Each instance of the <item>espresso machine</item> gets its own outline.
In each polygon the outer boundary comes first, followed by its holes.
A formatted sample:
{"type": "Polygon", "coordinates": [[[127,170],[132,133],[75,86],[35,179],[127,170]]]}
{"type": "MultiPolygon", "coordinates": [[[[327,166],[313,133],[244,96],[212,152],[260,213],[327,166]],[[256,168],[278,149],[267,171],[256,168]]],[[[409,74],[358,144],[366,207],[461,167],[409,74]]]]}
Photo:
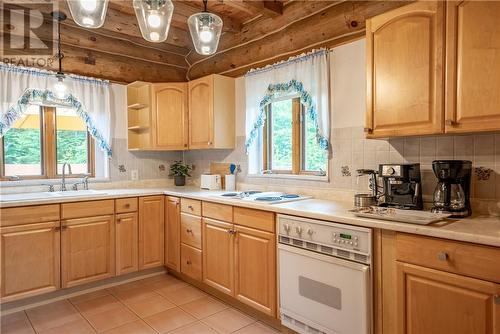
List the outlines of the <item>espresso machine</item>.
{"type": "Polygon", "coordinates": [[[438,183],[434,192],[432,212],[447,213],[451,214],[451,217],[460,218],[470,216],[472,212],[470,202],[470,189],[472,166],[472,162],[465,160],[437,160],[432,162],[433,171],[438,180],[438,183]]]}
{"type": "Polygon", "coordinates": [[[381,177],[383,182],[383,194],[379,206],[390,207],[401,209],[423,210],[423,207],[421,181],[420,164],[416,164],[383,164],[379,165],[379,177],[381,177]]]}

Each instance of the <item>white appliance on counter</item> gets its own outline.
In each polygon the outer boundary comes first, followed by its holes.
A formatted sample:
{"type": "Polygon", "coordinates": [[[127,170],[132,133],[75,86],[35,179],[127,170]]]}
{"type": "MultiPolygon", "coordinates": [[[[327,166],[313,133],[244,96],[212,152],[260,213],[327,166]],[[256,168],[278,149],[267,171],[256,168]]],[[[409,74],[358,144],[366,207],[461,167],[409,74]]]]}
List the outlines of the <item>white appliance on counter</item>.
{"type": "Polygon", "coordinates": [[[299,333],[358,334],[371,334],[372,312],[372,281],[370,268],[371,260],[372,238],[371,229],[329,222],[284,215],[278,215],[278,258],[281,324],[299,333]]]}
{"type": "Polygon", "coordinates": [[[212,190],[220,190],[222,186],[221,177],[221,175],[217,174],[203,174],[202,173],[200,182],[201,184],[201,189],[212,190]]]}

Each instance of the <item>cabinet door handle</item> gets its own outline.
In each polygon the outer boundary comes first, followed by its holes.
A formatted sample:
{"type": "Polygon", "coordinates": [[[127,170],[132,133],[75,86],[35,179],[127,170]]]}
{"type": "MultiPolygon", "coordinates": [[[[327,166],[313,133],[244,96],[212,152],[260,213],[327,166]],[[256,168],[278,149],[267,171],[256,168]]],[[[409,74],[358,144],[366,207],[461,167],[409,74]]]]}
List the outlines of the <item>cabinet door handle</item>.
{"type": "Polygon", "coordinates": [[[500,295],[494,295],[494,302],[496,305],[500,305],[500,295]]]}
{"type": "Polygon", "coordinates": [[[446,125],[449,126],[456,126],[459,124],[456,121],[451,119],[447,119],[445,122],[446,125]]]}
{"type": "Polygon", "coordinates": [[[188,229],[190,228],[186,229],[186,233],[190,234],[191,232],[192,234],[192,229],[188,229]]]}
{"type": "Polygon", "coordinates": [[[57,226],[55,227],[54,228],[55,231],[60,231],[61,229],[61,227],[59,226],[57,226]]]}
{"type": "Polygon", "coordinates": [[[212,145],[212,141],[208,141],[207,143],[208,145],[212,145]]]}
{"type": "Polygon", "coordinates": [[[191,265],[191,261],[189,260],[187,260],[186,263],[187,265],[191,265]]]}
{"type": "Polygon", "coordinates": [[[188,210],[189,208],[192,212],[194,209],[192,205],[188,205],[188,210]]]}
{"type": "Polygon", "coordinates": [[[445,252],[439,252],[437,256],[438,260],[443,261],[447,261],[449,259],[449,255],[445,252]]]}
{"type": "Polygon", "coordinates": [[[365,127],[364,130],[364,132],[369,134],[373,133],[373,129],[368,127],[365,127]]]}
{"type": "Polygon", "coordinates": [[[130,208],[130,204],[128,203],[127,203],[123,206],[126,208],[130,208]]]}

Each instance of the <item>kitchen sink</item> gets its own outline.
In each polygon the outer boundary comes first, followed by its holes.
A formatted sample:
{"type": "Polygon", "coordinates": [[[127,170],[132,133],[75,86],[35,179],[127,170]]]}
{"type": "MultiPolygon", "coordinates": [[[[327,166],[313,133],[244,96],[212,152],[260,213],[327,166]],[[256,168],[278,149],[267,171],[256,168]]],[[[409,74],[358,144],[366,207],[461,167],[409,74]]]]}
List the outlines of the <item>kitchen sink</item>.
{"type": "Polygon", "coordinates": [[[44,192],[24,193],[14,194],[0,195],[0,202],[7,202],[29,200],[33,200],[54,198],[63,197],[63,198],[72,197],[82,197],[98,195],[105,195],[108,193],[104,190],[80,190],[76,191],[70,191],[44,192]]]}

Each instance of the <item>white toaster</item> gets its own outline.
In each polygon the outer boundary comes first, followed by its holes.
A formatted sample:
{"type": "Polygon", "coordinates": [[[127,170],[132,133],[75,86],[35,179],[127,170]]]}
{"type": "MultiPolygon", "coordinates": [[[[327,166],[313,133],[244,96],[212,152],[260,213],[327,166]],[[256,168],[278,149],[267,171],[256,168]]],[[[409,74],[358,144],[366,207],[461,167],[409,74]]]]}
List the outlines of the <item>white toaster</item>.
{"type": "Polygon", "coordinates": [[[202,174],[201,177],[201,189],[212,190],[220,190],[221,188],[221,175],[217,174],[202,174]]]}

